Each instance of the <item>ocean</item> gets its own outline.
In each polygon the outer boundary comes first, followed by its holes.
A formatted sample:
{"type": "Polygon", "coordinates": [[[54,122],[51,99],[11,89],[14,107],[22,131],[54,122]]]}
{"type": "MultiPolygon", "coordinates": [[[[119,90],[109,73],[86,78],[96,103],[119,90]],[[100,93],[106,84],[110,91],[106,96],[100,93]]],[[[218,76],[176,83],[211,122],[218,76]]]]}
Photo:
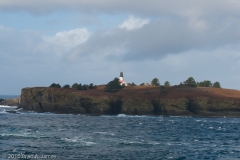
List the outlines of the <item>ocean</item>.
{"type": "Polygon", "coordinates": [[[12,159],[54,159],[65,160],[69,159],[74,160],[88,159],[105,160],[156,160],[189,160],[208,159],[231,160],[240,159],[240,119],[236,118],[200,118],[190,117],[136,116],[121,115],[109,116],[94,116],[63,114],[39,113],[29,112],[18,110],[14,107],[0,106],[0,148],[1,160],[12,159]],[[15,111],[16,113],[8,113],[8,111],[15,111]]]}
{"type": "Polygon", "coordinates": [[[0,95],[0,99],[6,99],[17,98],[21,96],[19,95],[0,95]]]}

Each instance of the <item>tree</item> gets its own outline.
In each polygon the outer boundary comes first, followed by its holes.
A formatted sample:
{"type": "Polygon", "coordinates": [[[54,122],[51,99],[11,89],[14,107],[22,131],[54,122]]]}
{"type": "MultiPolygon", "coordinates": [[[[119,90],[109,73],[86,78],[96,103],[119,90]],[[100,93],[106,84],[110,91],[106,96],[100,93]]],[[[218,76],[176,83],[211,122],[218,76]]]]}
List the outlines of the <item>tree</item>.
{"type": "Polygon", "coordinates": [[[154,86],[160,86],[159,80],[156,78],[155,78],[151,81],[151,85],[154,86]]]}
{"type": "Polygon", "coordinates": [[[93,83],[90,83],[88,88],[90,89],[94,89],[94,87],[93,83]]]}
{"type": "Polygon", "coordinates": [[[67,84],[62,87],[63,88],[70,88],[70,85],[67,84]]]}
{"type": "Polygon", "coordinates": [[[55,88],[61,88],[61,85],[60,84],[56,84],[55,88]]]}
{"type": "Polygon", "coordinates": [[[78,83],[77,90],[82,90],[82,84],[80,83],[79,85],[78,83]]]}
{"type": "Polygon", "coordinates": [[[184,84],[190,87],[196,87],[197,86],[195,81],[193,77],[189,77],[185,82],[184,80],[184,84]]]}
{"type": "Polygon", "coordinates": [[[202,81],[204,82],[197,82],[197,86],[202,87],[212,87],[212,85],[211,81],[207,80],[202,81]]]}
{"type": "Polygon", "coordinates": [[[200,87],[204,87],[204,83],[202,82],[197,82],[197,86],[200,87]]]}
{"type": "Polygon", "coordinates": [[[169,87],[170,86],[170,82],[168,81],[167,80],[164,84],[165,87],[169,87]]]}
{"type": "Polygon", "coordinates": [[[91,82],[88,86],[88,89],[97,89],[97,86],[92,83],[91,82]]]}
{"type": "Polygon", "coordinates": [[[55,85],[57,84],[53,83],[48,87],[51,87],[55,88],[57,86],[55,85]]]}
{"type": "Polygon", "coordinates": [[[129,85],[131,86],[135,86],[137,85],[133,82],[129,85]]]}
{"type": "Polygon", "coordinates": [[[107,83],[109,84],[106,85],[104,90],[107,92],[117,92],[123,88],[125,86],[121,86],[119,82],[119,79],[117,78],[115,78],[111,81],[107,83]]]}
{"type": "Polygon", "coordinates": [[[88,85],[85,84],[82,86],[82,90],[87,90],[88,89],[88,85]]]}
{"type": "Polygon", "coordinates": [[[61,86],[59,84],[53,83],[48,87],[57,88],[61,88],[61,86]]]}
{"type": "Polygon", "coordinates": [[[211,81],[207,80],[206,80],[203,82],[205,87],[212,87],[212,85],[211,81]]]}
{"type": "Polygon", "coordinates": [[[78,89],[78,83],[74,83],[72,86],[72,88],[78,89]]]}
{"type": "Polygon", "coordinates": [[[216,88],[221,88],[221,86],[219,82],[214,82],[213,87],[216,88]]]}

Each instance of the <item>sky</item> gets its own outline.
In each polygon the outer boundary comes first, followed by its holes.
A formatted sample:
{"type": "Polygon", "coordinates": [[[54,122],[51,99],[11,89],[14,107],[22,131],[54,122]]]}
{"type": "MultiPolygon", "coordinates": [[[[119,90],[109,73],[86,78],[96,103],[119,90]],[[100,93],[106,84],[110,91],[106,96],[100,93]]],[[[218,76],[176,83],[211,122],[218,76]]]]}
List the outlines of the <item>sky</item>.
{"type": "Polygon", "coordinates": [[[48,86],[55,82],[61,85],[77,83],[88,84],[93,83],[97,85],[105,84],[119,76],[122,70],[126,82],[133,82],[137,84],[148,82],[157,77],[162,85],[167,80],[172,85],[177,85],[190,77],[194,78],[196,82],[207,80],[214,82],[218,81],[223,88],[227,88],[240,90],[240,16],[240,1],[234,0],[210,0],[206,1],[200,0],[157,0],[133,0],[129,1],[123,0],[67,0],[43,0],[39,1],[27,0],[0,0],[0,95],[17,95],[21,93],[21,89],[27,87],[48,86]]]}

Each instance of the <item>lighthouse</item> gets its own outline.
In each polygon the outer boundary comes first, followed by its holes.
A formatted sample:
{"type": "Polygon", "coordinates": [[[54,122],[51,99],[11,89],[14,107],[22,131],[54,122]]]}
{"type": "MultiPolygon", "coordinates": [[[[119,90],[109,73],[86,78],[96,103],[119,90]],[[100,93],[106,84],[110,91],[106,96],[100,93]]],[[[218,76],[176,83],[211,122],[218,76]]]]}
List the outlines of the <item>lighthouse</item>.
{"type": "Polygon", "coordinates": [[[123,76],[123,72],[120,72],[119,81],[120,85],[123,85],[123,83],[126,87],[127,85],[127,84],[124,80],[123,76]]]}

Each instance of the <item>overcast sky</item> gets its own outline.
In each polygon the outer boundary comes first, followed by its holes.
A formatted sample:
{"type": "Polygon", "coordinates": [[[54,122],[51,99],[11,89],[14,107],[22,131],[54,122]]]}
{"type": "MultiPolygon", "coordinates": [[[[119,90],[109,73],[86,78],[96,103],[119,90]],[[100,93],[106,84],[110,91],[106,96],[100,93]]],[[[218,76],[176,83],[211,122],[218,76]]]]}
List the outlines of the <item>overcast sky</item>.
{"type": "Polygon", "coordinates": [[[39,1],[27,0],[0,0],[0,95],[20,94],[23,87],[48,86],[52,83],[66,84],[83,83],[106,84],[114,78],[119,76],[120,72],[123,71],[125,81],[139,83],[149,82],[154,78],[158,78],[161,84],[168,80],[174,86],[192,76],[197,82],[205,80],[219,81],[223,88],[240,89],[240,1],[234,0],[210,0],[206,1],[200,0],[150,0],[146,1],[136,0],[127,1],[123,0],[43,0],[39,1]]]}

